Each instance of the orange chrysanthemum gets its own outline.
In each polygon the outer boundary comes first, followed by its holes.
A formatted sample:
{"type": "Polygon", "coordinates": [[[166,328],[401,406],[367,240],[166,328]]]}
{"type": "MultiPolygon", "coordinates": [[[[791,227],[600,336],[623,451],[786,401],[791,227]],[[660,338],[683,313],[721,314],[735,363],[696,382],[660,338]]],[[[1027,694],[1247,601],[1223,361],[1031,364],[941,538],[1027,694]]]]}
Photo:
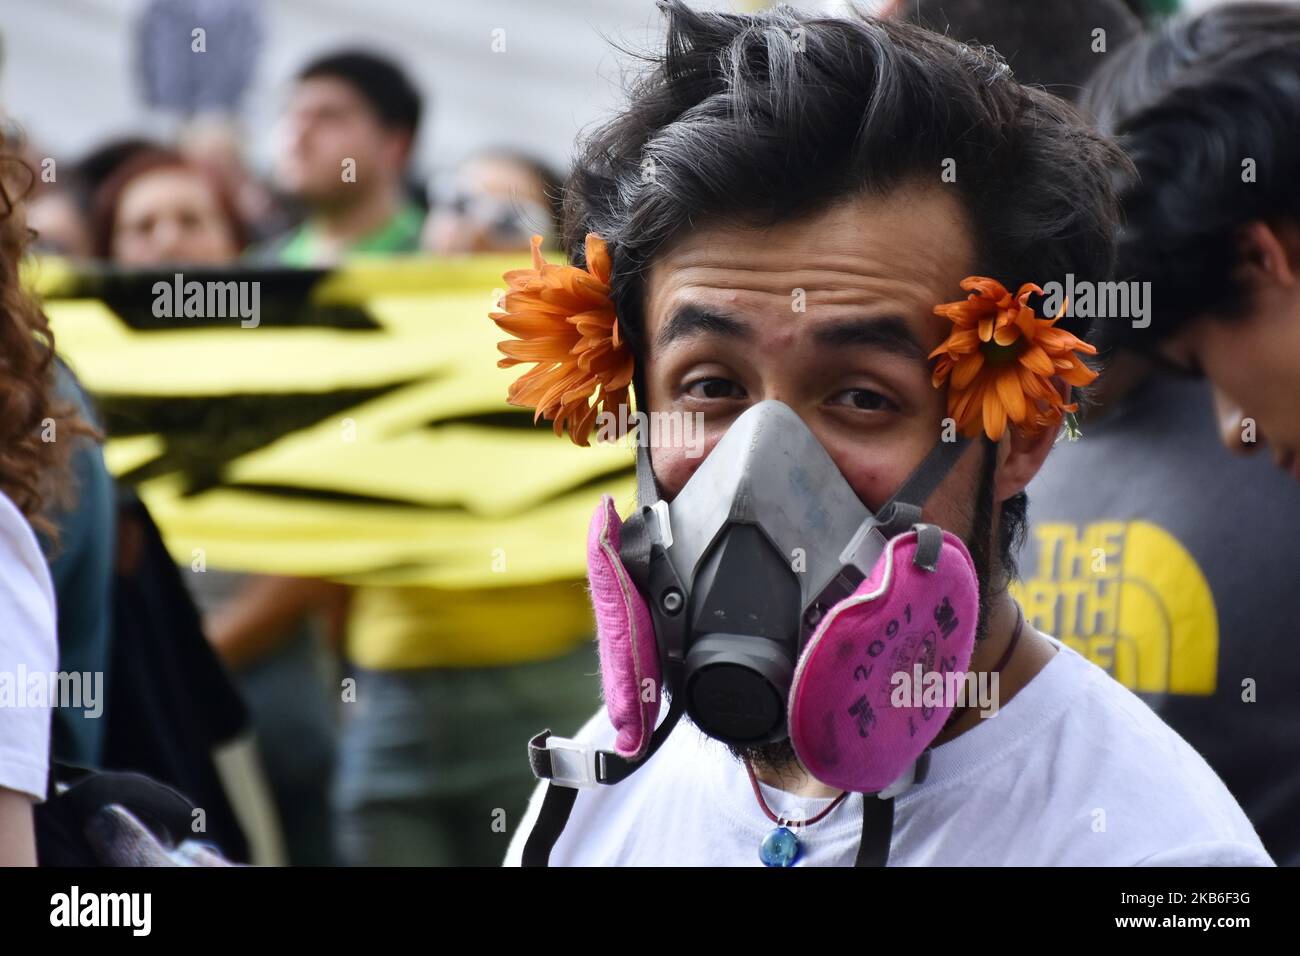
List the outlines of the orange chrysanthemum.
{"type": "Polygon", "coordinates": [[[1023,434],[1032,435],[1061,424],[1064,414],[1077,411],[1077,404],[1067,404],[1049,380],[1055,375],[1073,386],[1085,386],[1099,374],[1085,365],[1075,353],[1097,354],[1095,348],[1054,324],[1065,312],[1064,305],[1054,319],[1037,318],[1026,302],[1031,293],[1042,295],[1044,290],[1029,282],[1021,286],[1015,297],[994,279],[972,275],[961,282],[961,288],[971,293],[966,300],[937,305],[934,312],[951,320],[955,327],[945,341],[929,355],[937,359],[931,380],[936,389],[949,383],[948,410],[963,435],[976,436],[982,430],[994,441],[1000,440],[1009,422],[1023,434]]]}
{"type": "Polygon", "coordinates": [[[503,277],[509,286],[503,301],[504,312],[490,312],[490,318],[504,331],[517,338],[497,343],[505,358],[498,361],[499,368],[534,362],[534,367],[512,384],[507,395],[509,404],[536,409],[534,420],[552,420],[557,437],[567,427],[571,441],[584,447],[601,411],[609,411],[622,421],[617,409],[626,404],[633,373],[633,356],[621,338],[609,287],[611,262],[603,239],[591,232],[585,238],[586,269],[545,263],[540,250],[542,236],[534,235],[531,241],[533,268],[508,271],[503,277]]]}

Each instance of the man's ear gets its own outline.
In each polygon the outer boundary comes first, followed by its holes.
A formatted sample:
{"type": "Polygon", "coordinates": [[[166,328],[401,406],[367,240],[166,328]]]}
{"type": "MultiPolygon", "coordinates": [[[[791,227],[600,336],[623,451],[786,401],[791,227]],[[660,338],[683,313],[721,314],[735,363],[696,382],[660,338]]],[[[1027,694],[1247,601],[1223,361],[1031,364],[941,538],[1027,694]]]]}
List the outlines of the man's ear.
{"type": "Polygon", "coordinates": [[[1300,268],[1300,250],[1294,230],[1282,230],[1262,221],[1252,221],[1241,227],[1237,233],[1238,273],[1253,286],[1258,284],[1291,286],[1298,280],[1297,272],[1300,268]]]}
{"type": "Polygon", "coordinates": [[[408,165],[414,146],[414,137],[412,132],[394,130],[387,133],[386,152],[390,165],[400,177],[408,165]]]}
{"type": "MultiPolygon", "coordinates": [[[[1059,428],[1045,428],[1034,437],[1026,437],[1017,429],[1012,426],[998,448],[998,466],[994,482],[995,503],[999,505],[1024,489],[1041,468],[1059,433],[1059,428]]],[[[1065,403],[1070,404],[1072,387],[1054,376],[1050,382],[1061,393],[1065,403]]]]}

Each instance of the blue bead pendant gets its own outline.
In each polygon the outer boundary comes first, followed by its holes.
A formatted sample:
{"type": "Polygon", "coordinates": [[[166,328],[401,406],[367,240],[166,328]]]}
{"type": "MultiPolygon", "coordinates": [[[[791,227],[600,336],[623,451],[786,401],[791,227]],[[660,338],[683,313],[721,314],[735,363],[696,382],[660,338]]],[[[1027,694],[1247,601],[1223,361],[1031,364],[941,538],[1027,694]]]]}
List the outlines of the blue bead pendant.
{"type": "Polygon", "coordinates": [[[762,863],[769,867],[789,867],[795,865],[801,854],[802,847],[796,835],[787,827],[781,826],[770,832],[761,844],[759,856],[762,863]]]}

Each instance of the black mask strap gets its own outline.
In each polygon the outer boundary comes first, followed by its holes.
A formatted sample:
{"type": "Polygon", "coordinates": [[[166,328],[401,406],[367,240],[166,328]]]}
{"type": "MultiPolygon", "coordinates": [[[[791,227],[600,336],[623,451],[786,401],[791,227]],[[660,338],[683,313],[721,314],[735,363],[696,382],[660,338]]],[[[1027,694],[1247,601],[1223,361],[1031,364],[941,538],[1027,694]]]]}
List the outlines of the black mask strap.
{"type": "Polygon", "coordinates": [[[922,507],[960,458],[970,443],[971,439],[959,436],[955,441],[941,441],[936,444],[895,493],[880,509],[876,517],[883,534],[888,538],[903,533],[920,521],[922,507]]]}
{"type": "Polygon", "coordinates": [[[915,785],[924,781],[929,773],[931,750],[927,748],[903,777],[879,793],[863,795],[863,809],[862,832],[858,851],[854,865],[858,867],[883,867],[887,865],[891,847],[894,826],[895,798],[915,785]]]}
{"type": "MultiPolygon", "coordinates": [[[[522,852],[521,865],[528,867],[547,867],[554,846],[566,826],[579,791],[571,776],[566,778],[546,743],[551,734],[547,729],[529,741],[529,759],[535,775],[540,778],[550,780],[539,814],[522,852]],[[557,777],[567,779],[568,783],[558,781],[557,777]]],[[[654,732],[647,753],[634,761],[612,752],[592,749],[589,755],[592,759],[589,782],[583,785],[614,785],[624,780],[650,759],[672,732],[684,713],[684,695],[676,695],[669,699],[669,712],[654,732]]],[[[585,758],[588,754],[585,749],[566,751],[572,756],[585,758]]]]}
{"type": "Polygon", "coordinates": [[[647,446],[638,442],[636,460],[637,504],[641,509],[652,505],[662,497],[653,470],[649,453],[647,446]]]}
{"type": "Polygon", "coordinates": [[[891,845],[894,819],[894,798],[890,797],[882,799],[872,794],[863,794],[863,822],[861,839],[854,867],[886,867],[891,845]]]}

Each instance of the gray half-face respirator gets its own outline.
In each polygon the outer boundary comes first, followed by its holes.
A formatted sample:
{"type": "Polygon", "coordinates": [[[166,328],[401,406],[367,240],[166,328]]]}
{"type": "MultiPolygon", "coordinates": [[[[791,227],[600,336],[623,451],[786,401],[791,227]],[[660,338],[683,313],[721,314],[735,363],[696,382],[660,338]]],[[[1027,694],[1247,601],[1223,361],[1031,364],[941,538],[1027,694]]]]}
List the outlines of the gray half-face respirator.
{"type": "Polygon", "coordinates": [[[890,702],[894,674],[963,672],[969,665],[978,615],[978,579],[961,540],[920,520],[921,507],[964,451],[967,441],[939,442],[876,515],[861,502],[825,449],[793,410],[778,401],[763,401],[739,416],[673,500],[661,499],[645,447],[637,452],[638,510],[623,523],[607,496],[593,517],[588,540],[589,576],[598,634],[606,707],[617,734],[613,753],[541,733],[529,745],[534,773],[551,782],[539,820],[525,847],[524,864],[544,865],[581,787],[613,784],[627,777],[661,745],[684,712],[708,735],[731,745],[754,745],[790,739],[801,762],[820,782],[882,798],[866,801],[860,863],[884,863],[892,824],[892,798],[924,774],[924,754],[951,712],[951,707],[899,707],[890,702]],[[656,729],[662,693],[668,694],[669,712],[656,729]]]}

